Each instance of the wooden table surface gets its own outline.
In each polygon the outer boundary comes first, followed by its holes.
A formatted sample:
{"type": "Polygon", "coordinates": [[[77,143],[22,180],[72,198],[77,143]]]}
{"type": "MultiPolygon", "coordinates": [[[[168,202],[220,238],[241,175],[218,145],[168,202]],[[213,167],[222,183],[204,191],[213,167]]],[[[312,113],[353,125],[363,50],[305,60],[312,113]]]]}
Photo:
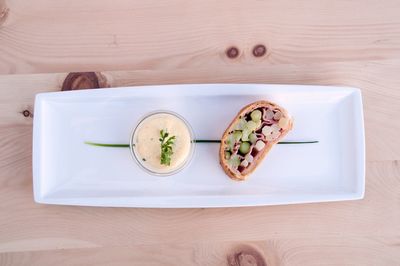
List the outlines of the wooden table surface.
{"type": "Polygon", "coordinates": [[[172,0],[145,1],[67,0],[0,0],[0,111],[0,265],[246,265],[245,261],[257,265],[400,265],[400,86],[400,1],[357,0],[261,1],[215,0],[194,1],[172,0]],[[367,151],[365,200],[345,202],[245,208],[187,209],[97,208],[41,205],[34,203],[32,192],[31,140],[34,97],[36,93],[64,89],[151,84],[192,83],[207,83],[211,82],[345,85],[359,87],[363,94],[367,151]],[[252,54],[255,45],[264,45],[267,53],[257,57],[252,54]],[[68,72],[98,72],[74,74],[69,82],[63,83],[68,72]]]}

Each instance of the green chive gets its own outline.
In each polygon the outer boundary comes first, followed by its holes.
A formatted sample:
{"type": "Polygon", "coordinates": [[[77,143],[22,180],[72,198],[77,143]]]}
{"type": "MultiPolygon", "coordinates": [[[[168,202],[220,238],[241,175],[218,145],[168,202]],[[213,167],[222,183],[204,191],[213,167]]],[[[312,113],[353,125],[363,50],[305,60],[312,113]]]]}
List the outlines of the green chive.
{"type": "MultiPolygon", "coordinates": [[[[131,146],[128,144],[109,144],[99,143],[89,142],[87,141],[83,143],[94,146],[107,147],[125,148],[131,146]]],[[[319,141],[283,141],[281,142],[276,143],[278,144],[312,144],[319,143],[319,141]]],[[[222,141],[218,140],[211,140],[197,139],[199,140],[194,140],[195,143],[219,143],[222,141]]]]}

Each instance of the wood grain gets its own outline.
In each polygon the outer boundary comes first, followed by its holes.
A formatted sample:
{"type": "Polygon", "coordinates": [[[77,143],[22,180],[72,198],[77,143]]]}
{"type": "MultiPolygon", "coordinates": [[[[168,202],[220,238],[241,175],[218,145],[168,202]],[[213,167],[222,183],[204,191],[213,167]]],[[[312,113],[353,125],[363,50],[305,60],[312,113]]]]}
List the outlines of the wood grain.
{"type": "Polygon", "coordinates": [[[246,242],[206,242],[197,244],[146,245],[123,247],[74,249],[51,251],[31,251],[16,253],[4,253],[0,258],[0,264],[5,265],[27,264],[44,266],[49,265],[169,265],[196,265],[201,266],[206,265],[231,265],[236,266],[241,264],[233,263],[229,256],[252,250],[261,254],[265,260],[256,264],[247,264],[248,266],[263,265],[273,266],[284,265],[396,265],[399,259],[398,248],[394,245],[387,244],[370,238],[333,238],[312,238],[288,239],[246,242]]]}
{"type": "Polygon", "coordinates": [[[0,265],[241,265],[254,263],[272,265],[400,265],[400,142],[397,135],[400,130],[400,77],[400,0],[335,1],[324,0],[298,1],[188,1],[68,0],[0,0],[0,75],[0,83],[0,265]],[[116,87],[136,85],[185,83],[270,83],[338,85],[359,87],[363,92],[367,154],[366,197],[359,201],[262,207],[214,209],[172,209],[98,208],[40,205],[33,202],[31,153],[32,121],[35,93],[61,90],[69,72],[93,71],[101,77],[98,83],[83,75],[63,87],[116,87]],[[266,45],[266,54],[260,57],[253,56],[254,46],[266,45]],[[238,56],[230,59],[225,52],[230,47],[237,47],[238,56]]]}
{"type": "Polygon", "coordinates": [[[0,73],[30,73],[119,70],[154,70],[200,68],[220,69],[230,65],[258,66],[262,65],[266,67],[279,64],[305,64],[327,62],[342,62],[365,61],[399,58],[400,30],[400,22],[398,14],[399,2],[395,0],[382,2],[377,0],[351,1],[338,0],[333,3],[329,0],[293,1],[286,0],[282,1],[215,1],[211,0],[188,2],[183,0],[165,1],[133,1],[123,0],[109,1],[87,0],[83,2],[78,0],[36,0],[32,1],[14,0],[3,0],[2,17],[0,36],[0,73]],[[253,47],[258,44],[265,44],[268,50],[267,55],[261,58],[255,58],[252,54],[253,47]],[[225,56],[225,50],[233,45],[239,48],[240,56],[232,61],[225,56]]]}

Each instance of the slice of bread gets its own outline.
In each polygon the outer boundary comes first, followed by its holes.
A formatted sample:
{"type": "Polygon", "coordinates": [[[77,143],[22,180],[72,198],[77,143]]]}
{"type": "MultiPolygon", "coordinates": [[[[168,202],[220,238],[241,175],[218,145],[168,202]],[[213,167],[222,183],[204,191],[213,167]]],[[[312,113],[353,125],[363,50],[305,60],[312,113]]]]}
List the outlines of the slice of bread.
{"type": "Polygon", "coordinates": [[[229,125],[222,137],[219,154],[220,159],[220,163],[226,174],[232,179],[242,181],[255,170],[272,147],[282,139],[293,127],[293,120],[285,109],[271,102],[265,101],[257,101],[246,106],[241,110],[229,125]]]}

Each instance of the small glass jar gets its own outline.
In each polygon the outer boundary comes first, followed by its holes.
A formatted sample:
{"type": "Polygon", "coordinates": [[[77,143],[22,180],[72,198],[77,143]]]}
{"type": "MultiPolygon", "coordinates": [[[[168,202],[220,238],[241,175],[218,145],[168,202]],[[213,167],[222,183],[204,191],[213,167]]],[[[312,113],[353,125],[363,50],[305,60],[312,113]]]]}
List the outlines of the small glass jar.
{"type": "Polygon", "coordinates": [[[181,116],[175,112],[161,110],[149,113],[141,119],[131,134],[130,143],[130,149],[132,156],[139,166],[147,172],[153,175],[162,176],[166,176],[176,174],[188,165],[192,159],[195,148],[195,142],[194,133],[189,123],[181,116]],[[168,137],[175,136],[173,147],[173,153],[171,156],[171,165],[162,165],[160,160],[161,152],[160,131],[162,130],[169,133],[168,137]]]}

